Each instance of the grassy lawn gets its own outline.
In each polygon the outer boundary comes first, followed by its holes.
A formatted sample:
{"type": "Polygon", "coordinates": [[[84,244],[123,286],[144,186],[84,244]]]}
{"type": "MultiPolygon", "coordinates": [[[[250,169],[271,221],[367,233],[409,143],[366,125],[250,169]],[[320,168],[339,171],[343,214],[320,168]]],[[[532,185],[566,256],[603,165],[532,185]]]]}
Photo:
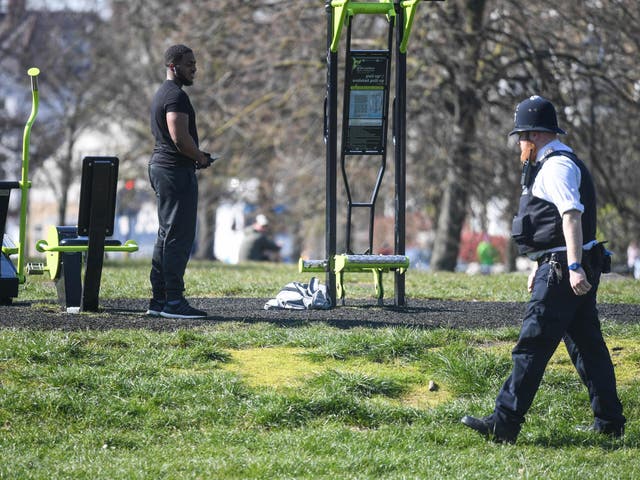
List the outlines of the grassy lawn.
{"type": "MultiPolygon", "coordinates": [[[[629,422],[623,440],[612,440],[574,428],[592,422],[587,395],[562,346],[554,356],[516,446],[487,443],[458,422],[464,414],[484,415],[491,410],[495,394],[510,369],[510,349],[518,333],[514,328],[484,330],[417,329],[413,328],[337,329],[317,322],[295,327],[230,322],[168,333],[133,330],[72,332],[0,330],[0,478],[33,479],[247,479],[288,478],[326,479],[517,478],[554,479],[593,478],[640,479],[640,379],[640,325],[603,324],[619,380],[619,390],[629,422]]],[[[272,297],[286,282],[310,278],[295,271],[295,267],[253,265],[238,267],[193,263],[186,276],[189,297],[223,296],[272,297]]],[[[515,274],[488,277],[410,272],[407,278],[407,296],[417,298],[471,300],[524,301],[526,276],[515,274]]],[[[127,264],[111,263],[104,270],[102,297],[148,297],[146,262],[127,264]]],[[[638,303],[637,282],[610,278],[602,283],[600,301],[638,303]]],[[[54,288],[44,279],[30,280],[21,294],[22,299],[54,299],[54,288]]],[[[368,298],[373,292],[367,276],[350,278],[350,295],[368,298]]]]}
{"type": "MultiPolygon", "coordinates": [[[[238,265],[227,265],[202,261],[191,261],[188,266],[185,276],[188,297],[244,297],[271,298],[287,283],[293,281],[307,281],[315,274],[324,283],[324,274],[297,273],[297,265],[253,263],[238,265]]],[[[471,276],[458,273],[441,272],[433,273],[409,270],[406,275],[406,292],[408,298],[427,299],[494,301],[525,301],[529,298],[526,289],[526,275],[522,273],[471,276]]],[[[107,262],[103,271],[101,287],[101,298],[148,298],[150,294],[148,277],[151,261],[134,260],[126,262],[107,262]]],[[[639,283],[632,278],[613,275],[604,275],[599,292],[599,302],[640,304],[639,283]]],[[[31,276],[22,288],[19,299],[56,301],[54,284],[45,276],[31,276]]],[[[348,298],[372,298],[374,294],[373,278],[368,274],[345,273],[348,298]]],[[[383,280],[387,298],[393,297],[393,276],[387,273],[383,280]]]]}

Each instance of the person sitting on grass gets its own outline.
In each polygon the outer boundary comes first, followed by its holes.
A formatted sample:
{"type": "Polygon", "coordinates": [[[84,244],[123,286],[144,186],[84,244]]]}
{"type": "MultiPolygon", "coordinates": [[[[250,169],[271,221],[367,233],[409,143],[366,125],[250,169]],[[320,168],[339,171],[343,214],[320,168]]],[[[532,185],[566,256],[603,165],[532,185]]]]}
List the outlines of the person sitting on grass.
{"type": "Polygon", "coordinates": [[[240,247],[239,258],[239,262],[254,261],[270,261],[275,262],[280,260],[280,251],[281,247],[269,236],[269,221],[265,215],[260,214],[256,216],[255,222],[250,227],[245,230],[243,239],[240,247]]]}

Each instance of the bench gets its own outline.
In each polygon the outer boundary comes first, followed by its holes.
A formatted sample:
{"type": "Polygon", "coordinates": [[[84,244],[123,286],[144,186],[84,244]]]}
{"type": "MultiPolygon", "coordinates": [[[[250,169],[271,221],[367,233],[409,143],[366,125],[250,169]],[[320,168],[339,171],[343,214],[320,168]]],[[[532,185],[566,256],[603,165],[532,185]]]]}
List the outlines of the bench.
{"type": "Polygon", "coordinates": [[[384,291],[382,279],[382,274],[386,272],[395,271],[403,273],[408,269],[410,263],[409,258],[403,255],[384,255],[364,254],[360,255],[346,254],[336,254],[330,263],[328,260],[308,260],[300,259],[298,267],[300,273],[307,272],[323,272],[332,271],[336,276],[336,299],[340,299],[344,306],[346,291],[344,277],[344,272],[371,272],[373,276],[377,301],[379,306],[384,305],[384,291]]]}

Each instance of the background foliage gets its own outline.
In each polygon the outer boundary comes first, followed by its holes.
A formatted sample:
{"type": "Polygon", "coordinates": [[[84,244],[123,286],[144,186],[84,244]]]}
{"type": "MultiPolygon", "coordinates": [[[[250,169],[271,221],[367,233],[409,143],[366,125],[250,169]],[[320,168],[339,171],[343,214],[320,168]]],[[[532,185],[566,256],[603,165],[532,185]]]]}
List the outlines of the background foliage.
{"type": "MultiPolygon", "coordinates": [[[[201,176],[201,257],[209,254],[216,202],[238,194],[229,189],[229,178],[259,178],[259,204],[267,210],[275,205],[288,205],[286,228],[297,238],[297,248],[323,255],[324,203],[324,157],[322,105],[325,91],[326,15],[323,0],[251,1],[199,0],[178,4],[169,0],[111,0],[108,14],[102,6],[93,14],[67,10],[46,12],[47,23],[28,9],[9,16],[7,6],[21,1],[5,2],[0,39],[3,65],[11,65],[15,83],[23,85],[25,68],[37,63],[42,69],[42,101],[55,103],[56,118],[34,129],[35,166],[52,157],[56,162],[49,175],[59,195],[62,219],[69,185],[80,165],[70,152],[73,142],[84,129],[106,129],[116,122],[132,140],[119,156],[125,159],[121,175],[143,178],[152,142],[147,128],[149,100],[164,75],[162,52],[172,43],[186,43],[196,51],[199,72],[190,93],[197,110],[203,149],[223,153],[224,160],[201,176]],[[50,41],[27,42],[30,23],[50,41]]],[[[567,140],[594,172],[602,209],[600,229],[614,251],[623,252],[628,242],[640,233],[638,135],[640,84],[639,65],[640,5],[631,0],[580,0],[527,2],[519,0],[451,0],[420,3],[408,52],[408,218],[422,218],[436,230],[432,267],[452,271],[459,253],[460,235],[474,202],[484,207],[495,197],[506,198],[513,212],[519,192],[516,152],[506,139],[516,102],[536,92],[548,97],[558,106],[560,123],[569,133],[567,140]]],[[[356,46],[381,49],[386,26],[384,19],[358,17],[356,46]]],[[[0,110],[3,144],[0,161],[10,162],[24,121],[0,110]]],[[[394,208],[391,180],[384,185],[378,202],[384,207],[394,208]]],[[[366,164],[356,166],[363,182],[368,179],[366,164]]]]}

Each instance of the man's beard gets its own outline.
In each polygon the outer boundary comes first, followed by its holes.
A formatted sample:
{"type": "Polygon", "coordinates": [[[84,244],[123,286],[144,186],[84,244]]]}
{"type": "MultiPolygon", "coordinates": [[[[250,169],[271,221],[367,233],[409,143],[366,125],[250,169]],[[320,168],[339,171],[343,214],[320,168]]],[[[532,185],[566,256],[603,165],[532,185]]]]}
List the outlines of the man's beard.
{"type": "Polygon", "coordinates": [[[193,80],[191,79],[186,78],[180,71],[176,72],[176,77],[181,84],[185,86],[190,86],[193,84],[193,80]]]}
{"type": "Polygon", "coordinates": [[[534,164],[536,159],[537,149],[534,143],[528,140],[521,140],[520,143],[521,153],[520,160],[523,165],[527,161],[534,164]]]}

